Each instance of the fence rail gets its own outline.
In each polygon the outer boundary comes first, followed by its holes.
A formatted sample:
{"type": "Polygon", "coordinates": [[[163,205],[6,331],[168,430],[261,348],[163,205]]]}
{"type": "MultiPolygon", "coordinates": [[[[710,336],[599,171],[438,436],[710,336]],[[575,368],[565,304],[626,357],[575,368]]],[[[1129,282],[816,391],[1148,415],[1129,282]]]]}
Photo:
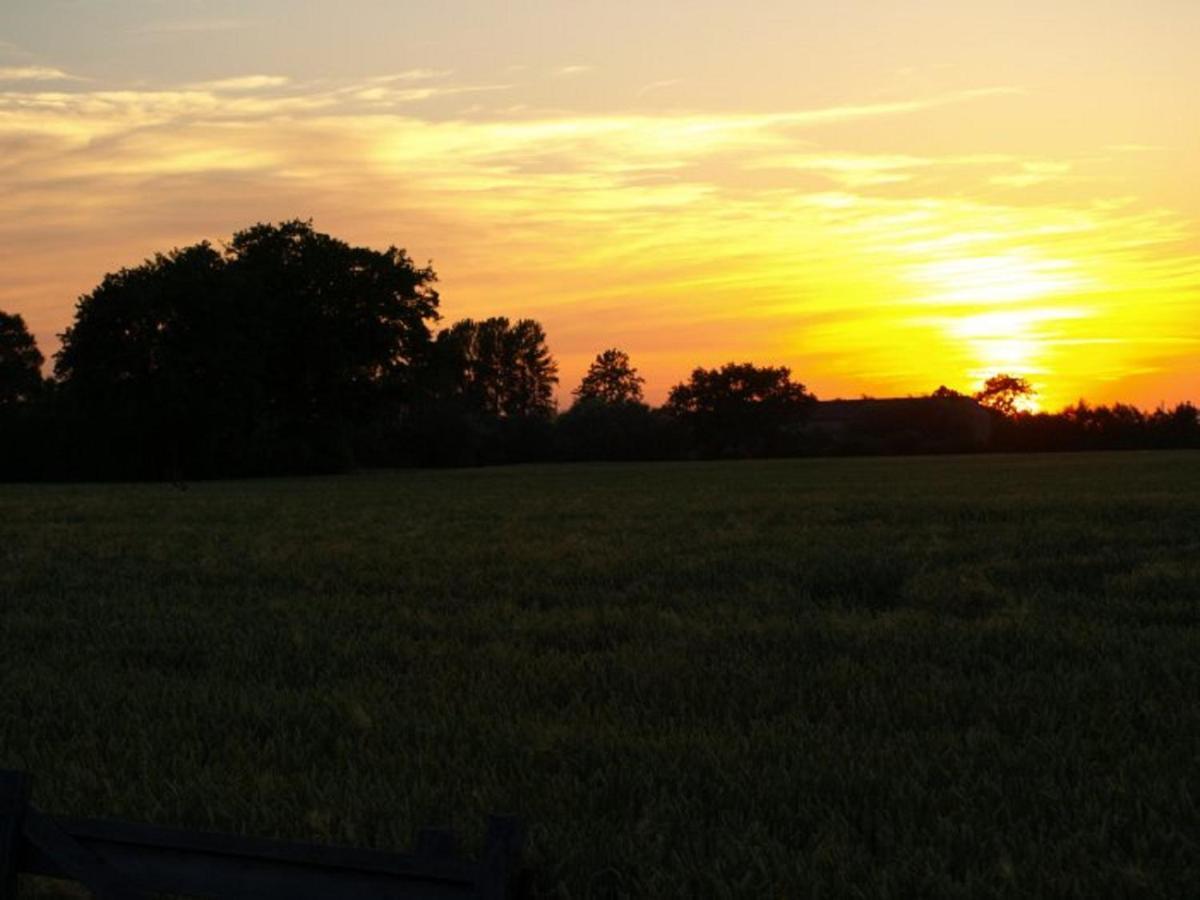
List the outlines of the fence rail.
{"type": "Polygon", "coordinates": [[[412,855],[194,831],[125,822],[46,815],[31,805],[31,779],[23,772],[0,771],[0,900],[14,900],[19,872],[77,881],[100,900],[129,900],[159,893],[224,900],[446,900],[511,900],[521,894],[519,859],[523,835],[518,819],[510,816],[489,816],[483,858],[475,863],[458,858],[455,833],[440,829],[424,829],[418,834],[416,852],[412,855]]]}

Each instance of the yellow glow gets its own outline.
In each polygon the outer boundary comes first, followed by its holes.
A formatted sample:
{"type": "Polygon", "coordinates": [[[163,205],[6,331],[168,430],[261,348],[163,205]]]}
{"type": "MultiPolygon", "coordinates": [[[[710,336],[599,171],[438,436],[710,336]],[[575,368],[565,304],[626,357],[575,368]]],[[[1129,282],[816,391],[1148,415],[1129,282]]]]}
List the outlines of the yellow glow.
{"type": "Polygon", "coordinates": [[[1088,283],[1078,272],[1078,264],[1059,259],[1039,259],[1023,250],[990,256],[954,258],[917,265],[915,274],[916,280],[928,282],[936,292],[922,300],[926,302],[951,304],[964,303],[1010,303],[1081,290],[1088,283]]]}

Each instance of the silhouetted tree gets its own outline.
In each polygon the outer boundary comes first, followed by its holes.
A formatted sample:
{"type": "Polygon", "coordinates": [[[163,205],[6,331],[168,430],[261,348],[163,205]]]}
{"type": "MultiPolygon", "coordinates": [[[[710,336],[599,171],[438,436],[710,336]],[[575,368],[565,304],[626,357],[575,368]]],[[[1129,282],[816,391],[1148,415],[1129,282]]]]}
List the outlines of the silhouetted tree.
{"type": "Polygon", "coordinates": [[[1078,445],[1086,449],[1130,449],[1147,443],[1147,418],[1145,414],[1133,406],[1119,403],[1109,406],[1102,405],[1093,407],[1081,399],[1077,404],[1065,408],[1060,415],[1068,425],[1073,427],[1078,445]]]}
{"type": "Polygon", "coordinates": [[[393,399],[415,360],[424,357],[430,341],[428,322],[438,317],[433,270],[416,267],[402,251],[357,248],[313,230],[310,222],[295,221],[258,226],[237,233],[222,254],[205,243],[157,256],[140,266],[110,275],[91,293],[81,298],[55,365],[67,401],[90,436],[99,438],[117,475],[163,475],[295,471],[341,468],[349,463],[355,428],[393,399]]]}
{"type": "Polygon", "coordinates": [[[664,459],[679,455],[681,447],[679,428],[675,420],[663,411],[652,409],[644,403],[629,401],[610,403],[595,399],[578,400],[555,420],[556,456],[569,460],[615,460],[664,459]]]}
{"type": "Polygon", "coordinates": [[[43,382],[41,367],[44,360],[21,315],[0,312],[0,407],[30,401],[39,394],[43,382]]]}
{"type": "Polygon", "coordinates": [[[506,317],[495,317],[480,321],[465,319],[438,334],[433,352],[436,375],[444,391],[465,398],[469,407],[496,417],[548,417],[554,413],[553,390],[558,381],[557,366],[547,347],[545,334],[540,324],[533,320],[523,319],[511,324],[506,317]]]}
{"type": "Polygon", "coordinates": [[[590,365],[580,384],[573,392],[578,401],[596,401],[607,404],[628,403],[642,403],[644,380],[631,364],[628,354],[613,347],[600,353],[590,365]]]}
{"type": "Polygon", "coordinates": [[[1170,409],[1159,407],[1146,420],[1152,444],[1157,447],[1170,448],[1200,448],[1200,412],[1195,405],[1189,402],[1183,402],[1170,409]]]}
{"type": "Polygon", "coordinates": [[[1005,416],[1012,416],[1017,410],[1017,405],[1020,400],[1037,394],[1030,383],[1023,378],[1002,374],[997,374],[986,381],[984,386],[973,398],[981,405],[1005,416]]]}
{"type": "Polygon", "coordinates": [[[433,269],[416,267],[404,252],[392,246],[382,252],[351,246],[313,230],[310,223],[292,221],[279,226],[259,225],[235,235],[228,251],[230,284],[241,315],[239,363],[250,366],[242,380],[261,388],[246,409],[246,424],[252,424],[254,438],[246,450],[254,457],[265,451],[269,468],[344,468],[349,462],[352,436],[360,425],[404,405],[410,393],[413,367],[427,356],[431,339],[429,323],[437,320],[438,297],[433,269]]]}
{"type": "Polygon", "coordinates": [[[523,461],[546,458],[552,451],[551,421],[555,408],[553,394],[558,368],[547,347],[544,330],[538,322],[526,319],[513,323],[501,316],[480,321],[465,319],[439,333],[420,372],[417,402],[406,427],[409,457],[424,464],[459,465],[523,461]]]}
{"type": "Polygon", "coordinates": [[[41,373],[42,357],[21,316],[0,312],[0,480],[35,478],[50,465],[51,460],[47,452],[50,423],[46,408],[47,390],[41,373]]]}
{"type": "Polygon", "coordinates": [[[1018,414],[1001,420],[993,449],[1010,451],[1113,450],[1143,448],[1200,448],[1200,412],[1191,403],[1182,403],[1171,409],[1161,407],[1150,413],[1123,403],[1093,406],[1081,400],[1057,413],[1018,414]]]}
{"type": "Polygon", "coordinates": [[[942,385],[932,392],[930,396],[937,399],[954,399],[963,398],[965,395],[957,391],[942,385]]]}
{"type": "Polygon", "coordinates": [[[719,369],[694,369],[689,380],[672,388],[665,409],[689,427],[698,451],[705,456],[766,456],[794,452],[799,448],[799,427],[816,398],[805,391],[804,385],[791,380],[787,367],[759,367],[749,363],[729,363],[719,369]]]}
{"type": "Polygon", "coordinates": [[[561,458],[583,460],[658,459],[673,455],[676,442],[670,438],[678,431],[669,416],[649,408],[643,401],[643,379],[631,364],[628,354],[613,347],[598,354],[573,393],[576,399],[572,406],[556,420],[556,452],[561,458]]]}
{"type": "Polygon", "coordinates": [[[88,447],[76,461],[84,474],[96,477],[177,476],[183,467],[180,455],[204,443],[204,427],[219,427],[210,417],[210,403],[221,400],[221,384],[213,374],[213,353],[223,352],[218,335],[233,329],[227,319],[228,299],[222,283],[224,260],[208,243],[156,255],[138,267],[106,275],[99,286],[78,301],[74,323],[62,336],[62,347],[56,356],[55,375],[62,389],[60,415],[67,416],[88,447]]]}

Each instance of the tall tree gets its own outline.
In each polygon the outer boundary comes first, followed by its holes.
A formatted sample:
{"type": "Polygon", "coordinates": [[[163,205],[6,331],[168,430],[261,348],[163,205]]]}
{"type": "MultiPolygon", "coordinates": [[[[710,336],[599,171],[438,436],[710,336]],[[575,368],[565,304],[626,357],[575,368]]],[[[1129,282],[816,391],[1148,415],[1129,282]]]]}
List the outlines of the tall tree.
{"type": "Polygon", "coordinates": [[[241,369],[238,380],[255,388],[249,414],[267,440],[294,444],[298,435],[344,447],[352,426],[380,413],[380,400],[403,398],[414,363],[426,356],[431,338],[428,324],[438,319],[434,271],[416,266],[403,251],[391,246],[383,252],[354,246],[313,230],[310,222],[292,221],[278,225],[257,225],[235,235],[225,254],[238,344],[234,365],[241,369]]]}
{"type": "Polygon", "coordinates": [[[643,401],[643,379],[631,364],[628,354],[612,347],[600,353],[590,365],[580,384],[573,393],[579,402],[595,401],[607,404],[639,403],[643,401]]]}
{"type": "Polygon", "coordinates": [[[0,311],[0,407],[29,401],[37,395],[42,385],[41,367],[44,360],[22,317],[17,314],[8,314],[0,311]]]}
{"type": "Polygon", "coordinates": [[[551,447],[551,423],[555,407],[553,393],[558,369],[547,347],[544,329],[534,320],[511,322],[502,316],[481,320],[464,319],[439,332],[424,365],[420,366],[415,403],[400,432],[401,455],[425,464],[456,465],[526,461],[548,457],[551,447]]]}
{"type": "Polygon", "coordinates": [[[789,452],[795,449],[796,431],[816,399],[802,384],[791,380],[790,368],[782,367],[759,367],[749,363],[729,363],[718,369],[695,368],[689,380],[672,388],[665,409],[689,425],[701,454],[722,456],[763,456],[789,452]]]}
{"type": "Polygon", "coordinates": [[[975,394],[974,399],[982,405],[1005,416],[1012,416],[1017,412],[1020,401],[1036,394],[1035,390],[1026,379],[1001,373],[988,379],[981,390],[975,394]]]}
{"type": "Polygon", "coordinates": [[[538,322],[526,318],[510,324],[506,317],[495,317],[480,321],[464,319],[438,334],[434,354],[435,378],[439,384],[439,393],[460,397],[471,408],[499,418],[548,417],[554,412],[553,390],[558,381],[556,364],[548,349],[544,330],[538,322]]]}

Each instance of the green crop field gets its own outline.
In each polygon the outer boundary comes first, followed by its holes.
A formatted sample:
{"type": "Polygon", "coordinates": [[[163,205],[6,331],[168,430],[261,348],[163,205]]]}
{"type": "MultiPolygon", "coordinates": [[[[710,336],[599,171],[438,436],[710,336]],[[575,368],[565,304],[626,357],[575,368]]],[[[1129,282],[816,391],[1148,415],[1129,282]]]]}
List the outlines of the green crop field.
{"type": "Polygon", "coordinates": [[[401,849],[420,825],[454,825],[477,851],[485,812],[516,811],[530,824],[528,855],[539,894],[568,897],[1004,897],[1195,896],[1200,889],[1200,453],[595,465],[372,473],[337,478],[170,485],[0,486],[0,766],[32,771],[38,805],[50,811],[401,849]]]}

